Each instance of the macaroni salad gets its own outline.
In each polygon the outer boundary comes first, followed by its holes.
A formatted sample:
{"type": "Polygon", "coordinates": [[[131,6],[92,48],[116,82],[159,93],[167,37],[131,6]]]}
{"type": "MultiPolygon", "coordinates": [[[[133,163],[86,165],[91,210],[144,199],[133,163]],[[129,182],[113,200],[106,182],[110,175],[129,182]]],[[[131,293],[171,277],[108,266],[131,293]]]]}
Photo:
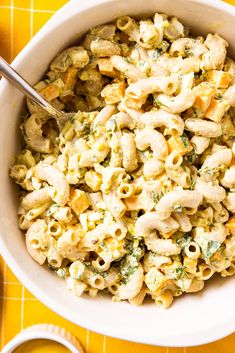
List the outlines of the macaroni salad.
{"type": "Polygon", "coordinates": [[[223,277],[234,275],[235,271],[235,170],[235,62],[226,55],[228,43],[216,33],[193,38],[177,18],[156,13],[153,18],[138,21],[128,16],[119,17],[116,22],[91,29],[82,40],[80,45],[66,49],[53,60],[44,79],[35,85],[36,90],[58,109],[76,113],[62,127],[58,127],[56,121],[30,100],[27,101],[28,113],[21,127],[25,142],[24,148],[17,156],[9,174],[20,187],[19,226],[24,231],[27,249],[32,258],[41,265],[45,263],[67,282],[68,289],[79,296],[86,293],[93,297],[100,291],[110,292],[114,301],[127,300],[132,304],[141,305],[146,295],[152,298],[158,306],[165,308],[170,306],[174,297],[202,290],[205,282],[217,272],[223,277]]]}

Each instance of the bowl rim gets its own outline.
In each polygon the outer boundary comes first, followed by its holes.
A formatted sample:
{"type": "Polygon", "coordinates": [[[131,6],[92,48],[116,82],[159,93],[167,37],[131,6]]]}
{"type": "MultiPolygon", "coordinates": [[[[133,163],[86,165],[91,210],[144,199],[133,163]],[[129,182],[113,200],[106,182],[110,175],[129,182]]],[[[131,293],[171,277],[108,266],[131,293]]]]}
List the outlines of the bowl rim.
{"type": "MultiPolygon", "coordinates": [[[[114,331],[110,325],[100,327],[98,321],[82,316],[76,318],[67,311],[64,307],[49,296],[34,282],[28,278],[26,274],[17,263],[0,236],[0,251],[3,258],[6,263],[11,270],[27,289],[44,304],[59,315],[73,323],[85,328],[104,335],[130,341],[154,345],[170,347],[182,347],[182,339],[176,335],[172,334],[170,343],[167,335],[159,337],[146,337],[140,333],[136,334],[130,333],[126,334],[122,331],[114,331]]],[[[56,29],[60,25],[61,21],[66,21],[69,17],[69,10],[73,9],[77,11],[77,0],[71,0],[58,10],[21,51],[12,62],[12,66],[17,69],[18,66],[27,55],[30,49],[49,32],[56,29]]],[[[195,334],[183,339],[187,347],[205,344],[222,338],[234,332],[235,330],[235,317],[230,317],[222,322],[213,323],[208,329],[203,331],[199,328],[195,334]]],[[[210,0],[186,0],[191,2],[204,4],[230,14],[232,13],[235,19],[235,7],[220,0],[213,0],[213,4],[210,0]]],[[[79,4],[79,13],[96,6],[107,3],[118,1],[119,0],[88,0],[79,4]]],[[[5,88],[9,83],[3,78],[0,83],[0,97],[5,88]]]]}

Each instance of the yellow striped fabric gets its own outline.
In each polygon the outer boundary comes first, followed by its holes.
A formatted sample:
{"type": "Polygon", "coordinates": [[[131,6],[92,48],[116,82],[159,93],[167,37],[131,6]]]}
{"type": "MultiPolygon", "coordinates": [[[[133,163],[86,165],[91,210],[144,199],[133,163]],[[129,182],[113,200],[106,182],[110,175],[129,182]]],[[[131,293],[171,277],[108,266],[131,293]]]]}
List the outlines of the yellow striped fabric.
{"type": "MultiPolygon", "coordinates": [[[[8,268],[0,257],[0,349],[14,336],[22,329],[28,326],[39,323],[52,323],[63,327],[71,331],[79,338],[87,352],[92,353],[189,353],[235,353],[235,334],[216,342],[207,345],[191,348],[167,348],[150,346],[123,341],[103,336],[77,326],[64,319],[50,310],[37,300],[17,279],[8,268]]],[[[39,29],[52,15],[58,9],[68,1],[66,0],[0,0],[0,53],[9,63],[27,43],[30,39],[39,29]]],[[[235,0],[228,1],[235,5],[235,0]]]]}

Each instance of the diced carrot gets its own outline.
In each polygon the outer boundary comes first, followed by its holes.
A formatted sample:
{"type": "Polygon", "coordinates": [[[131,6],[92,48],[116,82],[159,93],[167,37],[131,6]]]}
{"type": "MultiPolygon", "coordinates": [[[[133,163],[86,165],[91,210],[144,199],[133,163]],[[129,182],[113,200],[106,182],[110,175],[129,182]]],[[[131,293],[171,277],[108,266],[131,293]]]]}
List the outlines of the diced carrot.
{"type": "Polygon", "coordinates": [[[194,91],[195,91],[197,95],[196,96],[195,103],[194,101],[193,107],[197,110],[199,114],[202,113],[203,113],[207,110],[210,105],[212,97],[215,95],[215,89],[209,86],[208,84],[203,83],[196,87],[195,87],[194,91]]]}
{"type": "Polygon", "coordinates": [[[234,236],[235,234],[235,217],[231,217],[227,223],[225,224],[228,229],[230,233],[230,234],[234,236]]]}
{"type": "Polygon", "coordinates": [[[235,157],[233,157],[231,162],[230,166],[235,166],[235,157]]]}
{"type": "Polygon", "coordinates": [[[85,192],[81,190],[77,189],[71,188],[70,195],[70,199],[68,203],[69,205],[75,213],[76,215],[80,215],[82,213],[89,207],[90,203],[85,192]]]}
{"type": "Polygon", "coordinates": [[[232,77],[231,73],[217,70],[209,70],[207,76],[207,80],[213,84],[218,88],[227,88],[229,85],[232,79],[232,77]]]}
{"type": "Polygon", "coordinates": [[[172,136],[167,142],[169,150],[169,152],[176,151],[181,155],[183,155],[189,153],[193,148],[190,143],[186,136],[172,136]]]}
{"type": "Polygon", "coordinates": [[[74,67],[72,66],[63,74],[62,79],[65,84],[67,88],[69,88],[73,89],[76,83],[77,79],[77,72],[78,70],[74,67]]]}
{"type": "Polygon", "coordinates": [[[111,58],[102,58],[98,60],[98,67],[101,74],[104,75],[111,77],[115,77],[119,76],[119,72],[114,68],[110,59],[111,58]]]}
{"type": "Polygon", "coordinates": [[[126,85],[125,86],[125,82],[121,81],[106,85],[104,89],[102,90],[101,95],[104,99],[106,104],[114,104],[120,102],[123,97],[124,97],[126,85]]]}
{"type": "Polygon", "coordinates": [[[143,197],[140,195],[136,195],[125,199],[124,202],[126,206],[128,211],[139,210],[144,207],[143,202],[143,197]]]}
{"type": "Polygon", "coordinates": [[[59,96],[59,88],[56,86],[52,84],[50,84],[44,88],[40,91],[40,94],[44,97],[45,97],[46,100],[51,101],[59,96]]]}

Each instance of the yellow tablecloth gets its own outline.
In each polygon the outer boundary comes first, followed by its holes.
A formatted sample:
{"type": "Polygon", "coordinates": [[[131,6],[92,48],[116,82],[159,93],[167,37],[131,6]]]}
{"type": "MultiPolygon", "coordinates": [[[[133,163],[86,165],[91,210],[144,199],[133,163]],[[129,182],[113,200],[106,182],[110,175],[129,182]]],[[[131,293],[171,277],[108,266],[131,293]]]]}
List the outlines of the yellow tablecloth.
{"type": "MultiPolygon", "coordinates": [[[[37,300],[17,279],[8,268],[0,257],[0,349],[15,335],[21,330],[27,326],[39,323],[51,323],[62,326],[74,333],[81,341],[87,352],[92,353],[173,353],[235,353],[235,334],[214,343],[198,347],[190,348],[164,348],[132,343],[111,338],[96,334],[88,330],[79,327],[67,321],[50,310],[37,300]]],[[[67,2],[67,0],[0,0],[0,53],[9,63],[13,59],[45,22],[51,17],[54,12],[67,2]]],[[[235,4],[235,0],[231,0],[229,2],[235,4]]]]}

